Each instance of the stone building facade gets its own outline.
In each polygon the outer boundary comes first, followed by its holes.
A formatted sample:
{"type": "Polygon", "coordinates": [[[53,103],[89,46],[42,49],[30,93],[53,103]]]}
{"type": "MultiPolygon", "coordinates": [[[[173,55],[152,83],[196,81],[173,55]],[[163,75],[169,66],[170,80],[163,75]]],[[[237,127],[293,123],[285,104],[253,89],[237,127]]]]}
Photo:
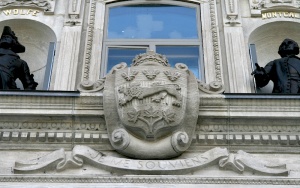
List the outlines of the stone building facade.
{"type": "Polygon", "coordinates": [[[20,41],[26,48],[26,53],[19,55],[26,61],[39,84],[36,91],[0,91],[0,106],[0,187],[194,187],[238,187],[243,186],[286,187],[298,187],[300,183],[299,137],[300,101],[299,95],[270,95],[272,84],[262,88],[256,88],[251,74],[255,57],[261,66],[280,57],[277,53],[279,44],[287,37],[300,42],[300,0],[135,0],[128,1],[108,0],[1,0],[0,5],[0,27],[9,26],[14,30],[20,41]],[[255,50],[249,55],[249,44],[255,44],[255,50]]]}

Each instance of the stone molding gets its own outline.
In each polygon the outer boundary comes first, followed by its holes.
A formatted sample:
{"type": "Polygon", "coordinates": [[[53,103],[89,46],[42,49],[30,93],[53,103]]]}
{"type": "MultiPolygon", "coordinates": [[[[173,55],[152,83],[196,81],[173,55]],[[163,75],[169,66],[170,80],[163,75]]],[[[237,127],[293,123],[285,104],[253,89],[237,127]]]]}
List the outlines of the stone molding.
{"type": "Polygon", "coordinates": [[[212,41],[213,47],[214,61],[215,77],[215,81],[222,83],[223,83],[223,78],[221,65],[220,56],[220,50],[219,43],[220,45],[218,30],[216,14],[217,14],[216,1],[214,0],[210,0],[209,3],[210,13],[211,23],[212,41]]]}
{"type": "Polygon", "coordinates": [[[291,11],[300,12],[299,7],[300,9],[300,1],[298,0],[249,0],[250,10],[251,12],[251,16],[255,17],[260,16],[261,16],[263,12],[274,11],[291,11]]]}
{"type": "MultiPolygon", "coordinates": [[[[269,149],[261,152],[276,152],[280,147],[287,152],[297,152],[297,149],[300,144],[300,136],[297,134],[300,132],[299,123],[300,102],[297,96],[282,96],[240,95],[200,94],[199,116],[195,134],[192,141],[191,147],[201,149],[214,146],[238,146],[246,151],[252,150],[253,146],[261,146],[269,149]]],[[[47,144],[67,144],[78,143],[92,146],[96,148],[110,147],[108,140],[108,136],[105,127],[102,97],[102,93],[81,93],[80,96],[73,97],[64,96],[41,96],[35,95],[29,96],[27,92],[16,92],[20,95],[15,94],[11,96],[5,95],[1,96],[0,105],[1,116],[0,127],[0,141],[3,148],[12,147],[24,147],[24,149],[31,149],[30,144],[35,144],[37,148],[43,149],[47,144]],[[17,114],[20,118],[11,118],[17,114]]],[[[48,91],[48,95],[52,93],[48,91]]]]}
{"type": "Polygon", "coordinates": [[[44,10],[44,13],[47,14],[54,14],[55,7],[56,1],[57,0],[29,0],[25,1],[15,0],[2,0],[0,3],[0,9],[4,9],[18,7],[25,7],[36,8],[44,10]]]}
{"type": "MultiPolygon", "coordinates": [[[[286,152],[296,153],[300,150],[296,148],[300,146],[300,136],[297,134],[282,133],[278,132],[274,133],[253,133],[249,132],[245,133],[239,133],[229,132],[219,133],[215,132],[213,133],[199,132],[197,131],[192,140],[191,148],[187,151],[193,151],[195,147],[202,150],[208,147],[227,146],[233,146],[238,147],[246,151],[252,151],[253,146],[262,146],[267,150],[261,152],[265,153],[283,150],[286,152]]],[[[108,135],[105,131],[91,131],[53,130],[38,130],[40,129],[27,130],[29,129],[21,130],[14,129],[10,130],[5,129],[0,131],[0,142],[3,144],[0,148],[14,147],[15,148],[31,149],[30,144],[36,144],[35,148],[43,149],[47,144],[72,144],[72,143],[89,145],[98,148],[103,148],[104,144],[110,147],[108,135]]],[[[56,148],[61,146],[57,145],[56,148]]]]}
{"type": "Polygon", "coordinates": [[[235,185],[233,184],[242,185],[300,185],[300,178],[263,177],[213,177],[193,176],[189,175],[181,176],[167,176],[155,175],[147,176],[143,175],[135,176],[99,176],[95,177],[94,175],[87,176],[81,175],[53,175],[49,176],[45,175],[0,175],[0,182],[7,182],[14,183],[12,182],[43,183],[106,183],[110,183],[135,184],[143,183],[152,184],[228,184],[235,185]]]}
{"type": "Polygon", "coordinates": [[[82,81],[84,82],[89,81],[90,75],[90,65],[91,61],[93,44],[94,30],[95,19],[96,7],[97,2],[96,0],[92,0],[90,3],[90,8],[88,22],[87,33],[85,50],[83,68],[83,76],[82,81]]]}

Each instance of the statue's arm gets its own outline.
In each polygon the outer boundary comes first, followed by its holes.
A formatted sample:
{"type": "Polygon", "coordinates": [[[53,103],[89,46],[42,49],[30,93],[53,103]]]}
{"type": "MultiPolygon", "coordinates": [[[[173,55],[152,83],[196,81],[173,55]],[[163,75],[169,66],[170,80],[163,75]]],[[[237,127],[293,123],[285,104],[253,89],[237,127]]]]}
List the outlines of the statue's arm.
{"type": "Polygon", "coordinates": [[[273,66],[273,62],[271,62],[267,64],[264,68],[259,66],[257,63],[255,64],[256,68],[251,74],[255,76],[254,77],[256,82],[256,86],[258,87],[262,87],[266,86],[269,82],[270,81],[270,77],[269,73],[271,72],[273,66]]]}
{"type": "Polygon", "coordinates": [[[34,75],[32,74],[30,74],[30,70],[26,62],[22,60],[20,61],[22,61],[21,65],[21,69],[22,73],[20,74],[19,78],[21,81],[25,90],[35,90],[38,84],[38,83],[34,81],[34,75]]]}

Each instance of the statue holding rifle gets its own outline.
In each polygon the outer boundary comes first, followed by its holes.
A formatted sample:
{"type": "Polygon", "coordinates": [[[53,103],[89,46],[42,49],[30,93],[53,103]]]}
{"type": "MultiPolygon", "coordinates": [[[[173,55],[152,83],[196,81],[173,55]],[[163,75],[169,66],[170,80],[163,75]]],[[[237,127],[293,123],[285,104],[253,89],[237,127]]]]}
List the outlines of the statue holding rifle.
{"type": "Polygon", "coordinates": [[[22,83],[24,90],[35,90],[38,84],[34,81],[33,76],[30,72],[29,68],[26,62],[21,59],[17,53],[21,53],[25,52],[25,47],[19,43],[18,39],[13,32],[9,26],[5,26],[2,34],[0,40],[0,89],[3,90],[18,89],[15,81],[18,77],[22,83]]]}
{"type": "Polygon", "coordinates": [[[299,48],[298,44],[294,41],[290,39],[286,39],[280,44],[278,52],[281,58],[275,60],[268,63],[264,68],[259,66],[256,62],[256,69],[252,73],[255,79],[257,87],[263,87],[268,84],[270,80],[274,83],[274,85],[272,93],[293,94],[300,93],[300,58],[295,55],[299,55],[299,48]]]}

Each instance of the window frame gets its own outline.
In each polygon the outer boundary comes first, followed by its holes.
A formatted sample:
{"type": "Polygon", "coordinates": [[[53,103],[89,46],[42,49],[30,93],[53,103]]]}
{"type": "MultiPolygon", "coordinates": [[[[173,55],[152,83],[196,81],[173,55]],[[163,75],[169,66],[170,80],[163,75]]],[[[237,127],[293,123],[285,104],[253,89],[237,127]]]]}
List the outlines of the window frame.
{"type": "Polygon", "coordinates": [[[111,3],[106,5],[105,10],[104,30],[103,34],[102,57],[102,62],[100,66],[101,70],[100,73],[100,77],[104,77],[110,70],[107,70],[108,56],[108,49],[114,47],[124,47],[128,46],[130,48],[145,46],[149,46],[149,50],[152,50],[156,52],[156,46],[198,46],[199,48],[198,72],[200,76],[198,79],[204,81],[205,81],[205,72],[203,52],[202,28],[201,19],[200,4],[188,2],[168,1],[161,2],[155,1],[141,1],[143,2],[135,1],[126,1],[124,2],[117,2],[111,3]],[[195,8],[196,12],[196,21],[197,25],[196,26],[198,38],[194,39],[108,39],[108,27],[109,13],[109,9],[113,7],[124,6],[137,5],[141,5],[143,4],[151,4],[156,5],[154,4],[170,5],[186,7],[191,8],[195,8]]]}

